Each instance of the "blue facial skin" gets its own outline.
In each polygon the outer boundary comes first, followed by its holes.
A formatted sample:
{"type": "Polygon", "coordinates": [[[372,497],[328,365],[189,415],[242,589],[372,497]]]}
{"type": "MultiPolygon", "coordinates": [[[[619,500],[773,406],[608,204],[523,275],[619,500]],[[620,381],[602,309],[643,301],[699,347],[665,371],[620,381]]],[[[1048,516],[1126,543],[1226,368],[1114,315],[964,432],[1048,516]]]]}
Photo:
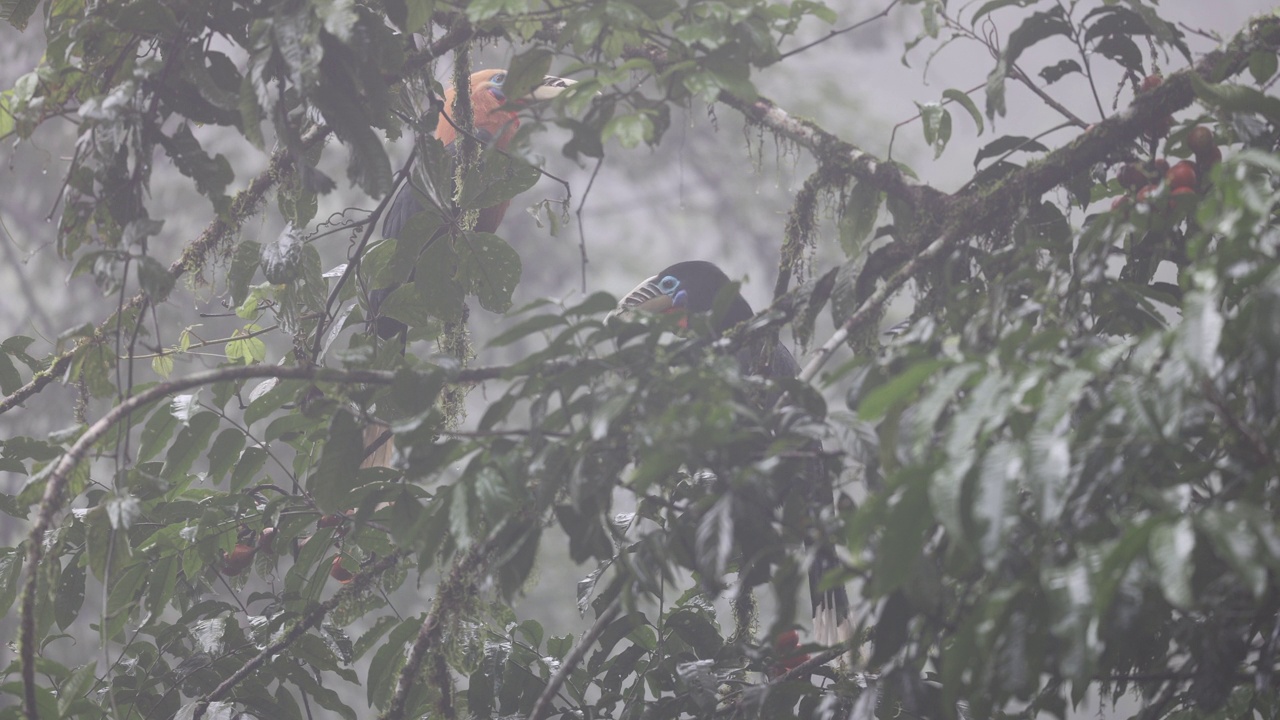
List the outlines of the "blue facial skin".
{"type": "Polygon", "coordinates": [[[683,290],[680,290],[673,295],[672,309],[682,309],[687,308],[688,300],[688,296],[687,292],[683,290]]]}
{"type": "Polygon", "coordinates": [[[505,73],[499,73],[490,78],[488,91],[500,102],[506,102],[506,97],[500,88],[505,80],[505,73]]]}

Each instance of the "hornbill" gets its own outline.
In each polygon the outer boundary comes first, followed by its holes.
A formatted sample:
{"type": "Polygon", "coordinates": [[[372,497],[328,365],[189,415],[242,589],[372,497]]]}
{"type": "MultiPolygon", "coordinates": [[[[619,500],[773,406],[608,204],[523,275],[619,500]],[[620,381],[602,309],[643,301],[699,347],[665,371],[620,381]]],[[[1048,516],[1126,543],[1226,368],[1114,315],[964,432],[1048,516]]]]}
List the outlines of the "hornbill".
{"type": "MultiPolygon", "coordinates": [[[[473,137],[486,146],[506,151],[520,125],[518,109],[528,102],[552,99],[577,81],[547,75],[526,96],[510,100],[502,89],[508,73],[502,69],[488,69],[473,73],[470,77],[470,97],[473,113],[473,137]]],[[[387,209],[382,228],[383,238],[398,239],[411,218],[423,210],[424,206],[420,198],[422,191],[407,180],[387,209]]],[[[455,158],[458,151],[458,130],[451,115],[457,95],[456,88],[450,87],[445,92],[443,109],[437,122],[435,136],[455,158]]],[[[378,317],[378,308],[395,287],[372,290],[369,297],[370,319],[375,320],[378,334],[386,340],[407,329],[399,320],[378,317]]],[[[474,230],[478,232],[493,233],[499,226],[510,204],[510,199],[480,210],[474,230]]]]}
{"type": "MultiPolygon", "coordinates": [[[[470,76],[469,93],[473,117],[473,137],[486,146],[507,150],[519,127],[518,109],[529,102],[552,99],[577,82],[573,80],[546,75],[527,95],[510,100],[503,89],[508,71],[501,69],[489,69],[476,72],[470,76]]],[[[382,234],[385,239],[399,239],[410,219],[425,209],[421,199],[423,190],[406,180],[388,207],[383,221],[382,234]]],[[[398,285],[373,290],[369,293],[368,324],[382,339],[390,339],[407,332],[407,326],[398,320],[379,316],[379,306],[398,285]]],[[[389,431],[378,423],[365,428],[365,459],[361,467],[389,466],[393,450],[389,431]]],[[[450,87],[444,92],[444,105],[437,122],[435,136],[456,159],[459,148],[457,141],[459,132],[452,117],[457,96],[456,88],[450,87]]],[[[500,224],[510,204],[510,199],[480,210],[474,230],[478,232],[493,233],[500,224]]],[[[441,228],[427,243],[433,242],[448,230],[441,228]]],[[[413,282],[412,270],[405,282],[413,282]]]]}
{"type": "MultiPolygon", "coordinates": [[[[610,317],[633,311],[703,313],[711,311],[718,294],[731,280],[716,264],[704,261],[687,261],[674,264],[640,283],[622,299],[610,317]]],[[[848,596],[843,585],[821,590],[824,575],[840,565],[830,544],[818,543],[808,573],[809,587],[813,611],[813,631],[816,642],[832,645],[849,640],[851,633],[848,596]]],[[[822,509],[832,504],[832,488],[820,480],[822,474],[818,459],[803,464],[801,483],[804,487],[812,516],[816,517],[822,509]]],[[[766,377],[796,377],[801,368],[789,350],[780,343],[775,343],[769,362],[760,369],[766,377]]],[[[752,317],[754,313],[742,294],[736,294],[711,329],[719,335],[752,317]]],[[[750,368],[754,355],[747,350],[739,352],[737,358],[744,371],[750,368]]],[[[821,450],[815,440],[813,450],[821,450]]]]}

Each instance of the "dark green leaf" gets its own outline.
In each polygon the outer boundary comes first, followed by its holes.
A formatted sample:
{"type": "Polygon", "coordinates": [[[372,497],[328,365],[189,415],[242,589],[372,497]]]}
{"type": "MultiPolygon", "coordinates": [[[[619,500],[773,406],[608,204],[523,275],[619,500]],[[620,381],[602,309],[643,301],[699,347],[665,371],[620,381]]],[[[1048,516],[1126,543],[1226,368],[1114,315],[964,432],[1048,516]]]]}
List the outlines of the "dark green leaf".
{"type": "Polygon", "coordinates": [[[245,436],[240,430],[233,428],[227,428],[222,431],[215,440],[208,454],[209,468],[207,479],[210,483],[216,484],[220,483],[222,479],[238,461],[245,442],[245,436]]]}
{"type": "Polygon", "coordinates": [[[260,245],[253,241],[246,240],[240,242],[235,249],[228,274],[228,286],[231,293],[232,305],[239,306],[248,297],[249,287],[259,266],[262,249],[260,245]]]}
{"type": "Polygon", "coordinates": [[[357,472],[363,459],[363,439],[362,432],[355,419],[348,412],[340,411],[334,414],[319,461],[308,482],[308,488],[320,509],[325,512],[339,512],[351,507],[351,493],[357,486],[357,472]]]}
{"type": "Polygon", "coordinates": [[[205,411],[196,413],[180,431],[167,452],[161,476],[167,480],[174,481],[189,472],[196,459],[202,456],[208,443],[219,423],[218,415],[205,411]]]}
{"type": "Polygon", "coordinates": [[[494,234],[468,232],[457,248],[460,266],[460,272],[468,292],[475,295],[483,308],[492,312],[504,312],[510,308],[512,295],[521,277],[522,266],[519,254],[504,240],[494,234]]]}
{"type": "Polygon", "coordinates": [[[509,98],[522,98],[530,94],[534,88],[540,84],[548,73],[553,56],[551,52],[543,48],[533,48],[515,56],[510,63],[503,86],[503,92],[509,98]]]}
{"type": "Polygon", "coordinates": [[[968,113],[974,122],[977,128],[977,134],[981,135],[985,128],[983,119],[981,113],[972,99],[968,94],[956,89],[946,89],[943,94],[944,99],[953,101],[961,105],[968,113]]]}
{"type": "Polygon", "coordinates": [[[230,492],[237,492],[241,491],[257,478],[258,474],[264,466],[268,456],[266,451],[259,447],[250,447],[245,449],[236,465],[232,474],[230,492]]]}
{"type": "Polygon", "coordinates": [[[985,158],[1001,156],[1014,152],[1047,152],[1048,148],[1034,139],[1021,136],[1001,136],[979,150],[974,159],[975,169],[985,158]]]}
{"type": "Polygon", "coordinates": [[[879,419],[894,405],[904,402],[937,370],[944,364],[937,360],[926,360],[915,364],[886,383],[869,392],[858,406],[858,416],[865,421],[874,421],[879,419]]]}
{"type": "Polygon", "coordinates": [[[1044,68],[1038,74],[1045,80],[1046,84],[1053,84],[1067,75],[1073,73],[1082,73],[1084,69],[1074,60],[1070,59],[1066,59],[1044,68]]]}

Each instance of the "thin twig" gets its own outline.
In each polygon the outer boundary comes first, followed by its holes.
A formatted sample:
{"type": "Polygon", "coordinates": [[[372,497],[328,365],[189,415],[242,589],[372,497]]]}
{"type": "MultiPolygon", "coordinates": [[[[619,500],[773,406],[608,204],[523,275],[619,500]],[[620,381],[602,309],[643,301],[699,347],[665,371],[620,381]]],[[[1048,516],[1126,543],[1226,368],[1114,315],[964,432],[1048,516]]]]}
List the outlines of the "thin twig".
{"type": "Polygon", "coordinates": [[[877,20],[887,17],[890,11],[897,5],[900,0],[893,0],[876,14],[845,28],[829,31],[827,35],[821,38],[779,55],[779,61],[800,53],[826,42],[836,37],[857,29],[877,20]]]}
{"type": "Polygon", "coordinates": [[[622,597],[618,595],[598,617],[596,621],[564,660],[557,671],[548,682],[529,714],[528,720],[543,720],[547,713],[554,698],[571,673],[581,663],[587,652],[620,611],[622,597]]]}
{"type": "Polygon", "coordinates": [[[312,607],[297,624],[292,627],[278,640],[270,644],[198,702],[193,715],[193,720],[201,720],[209,703],[224,697],[237,684],[274,656],[294,643],[311,628],[319,624],[328,613],[349,598],[357,595],[369,587],[376,577],[395,566],[405,551],[395,551],[362,569],[328,600],[312,607]]]}

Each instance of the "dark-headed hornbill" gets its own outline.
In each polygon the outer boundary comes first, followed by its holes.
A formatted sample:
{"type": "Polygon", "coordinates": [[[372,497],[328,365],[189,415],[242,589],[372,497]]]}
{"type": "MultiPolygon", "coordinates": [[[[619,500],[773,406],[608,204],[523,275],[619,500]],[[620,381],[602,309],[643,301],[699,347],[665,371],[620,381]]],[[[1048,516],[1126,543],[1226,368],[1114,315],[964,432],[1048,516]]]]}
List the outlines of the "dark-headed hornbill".
{"type": "MultiPolygon", "coordinates": [[[[672,265],[642,282],[623,298],[611,317],[632,311],[704,313],[711,311],[719,293],[731,280],[716,264],[704,261],[687,261],[672,265]]],[[[849,640],[851,633],[848,596],[843,586],[822,590],[823,576],[840,565],[830,544],[806,542],[814,551],[808,574],[813,613],[813,632],[815,641],[829,646],[849,640]]],[[[800,478],[814,518],[832,503],[832,487],[817,480],[822,470],[809,461],[801,472],[811,477],[800,478]]],[[[770,361],[761,368],[766,377],[796,377],[801,368],[789,350],[780,343],[775,343],[770,361]]],[[[752,318],[755,314],[741,294],[736,294],[712,328],[718,335],[752,318]]],[[[739,352],[739,361],[746,371],[752,360],[750,351],[739,352]]]]}
{"type": "MultiPolygon", "coordinates": [[[[501,69],[488,69],[473,73],[470,77],[470,98],[473,116],[473,137],[485,146],[506,151],[520,125],[518,112],[522,105],[535,101],[552,99],[577,81],[547,75],[526,96],[510,100],[503,90],[508,71],[501,69]]],[[[398,239],[411,218],[424,209],[420,190],[410,182],[405,182],[387,209],[382,228],[383,238],[398,239]]],[[[437,122],[435,136],[456,158],[458,130],[452,117],[457,91],[451,86],[445,91],[443,109],[437,122]]],[[[392,338],[406,328],[397,320],[377,317],[378,308],[394,288],[382,288],[370,292],[370,316],[377,319],[377,333],[384,338],[392,338]]],[[[510,204],[510,199],[480,211],[474,227],[475,232],[493,233],[498,228],[510,204]]]]}

